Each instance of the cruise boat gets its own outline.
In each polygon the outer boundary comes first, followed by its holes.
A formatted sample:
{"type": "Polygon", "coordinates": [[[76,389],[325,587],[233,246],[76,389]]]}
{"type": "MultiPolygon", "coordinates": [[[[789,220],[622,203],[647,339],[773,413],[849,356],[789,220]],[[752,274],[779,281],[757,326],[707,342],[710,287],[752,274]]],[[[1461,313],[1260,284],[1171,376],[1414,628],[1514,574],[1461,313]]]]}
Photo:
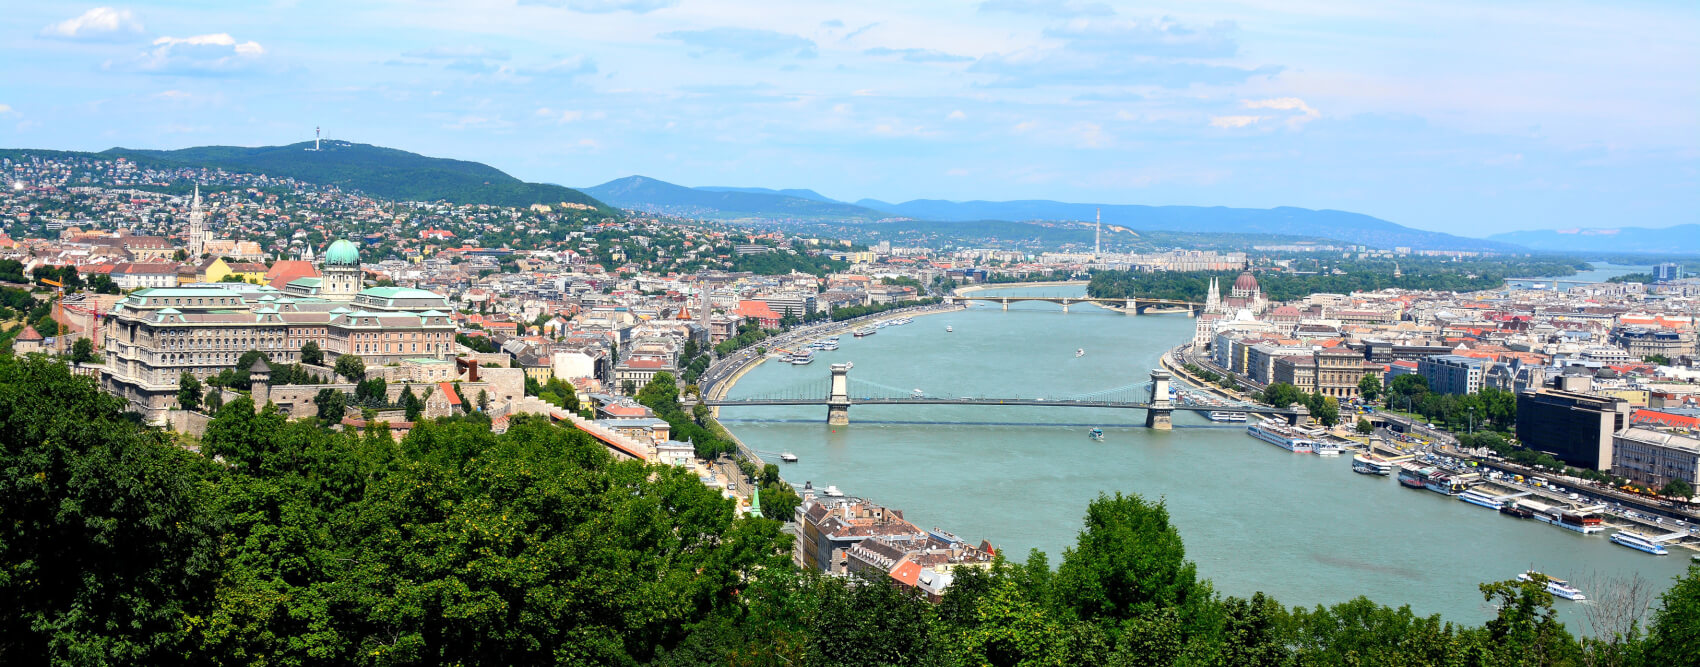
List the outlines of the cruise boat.
{"type": "Polygon", "coordinates": [[[793,453],[788,451],[780,453],[780,460],[787,463],[794,463],[799,460],[798,456],[793,453]]]}
{"type": "Polygon", "coordinates": [[[821,341],[818,349],[822,351],[835,351],[839,349],[840,345],[836,339],[828,339],[824,341],[821,341]]]}
{"type": "Polygon", "coordinates": [[[1093,440],[1098,441],[1104,441],[1104,431],[1100,428],[1093,428],[1089,433],[1089,437],[1093,440]]]}
{"type": "Polygon", "coordinates": [[[1533,570],[1518,575],[1517,579],[1523,581],[1534,581],[1536,574],[1545,578],[1547,591],[1554,596],[1573,601],[1583,601],[1587,600],[1586,596],[1578,589],[1570,585],[1564,580],[1544,575],[1533,570]]]}
{"type": "Polygon", "coordinates": [[[1364,474],[1386,476],[1390,475],[1394,467],[1392,463],[1373,455],[1359,454],[1353,456],[1352,471],[1364,474]]]}
{"type": "Polygon", "coordinates": [[[1628,531],[1619,531],[1612,534],[1610,538],[1614,543],[1651,554],[1658,555],[1668,555],[1668,550],[1647,536],[1639,533],[1628,531]]]}
{"type": "Polygon", "coordinates": [[[1515,502],[1509,502],[1500,506],[1498,511],[1502,514],[1515,518],[1524,519],[1533,518],[1535,514],[1534,511],[1515,502]]]}
{"type": "Polygon", "coordinates": [[[1429,490],[1445,495],[1454,496],[1460,494],[1468,487],[1462,482],[1445,473],[1435,472],[1430,474],[1424,486],[1429,490]]]}
{"type": "Polygon", "coordinates": [[[1243,422],[1247,421],[1248,417],[1247,413],[1234,411],[1211,411],[1206,415],[1211,421],[1220,422],[1243,422]]]}
{"type": "Polygon", "coordinates": [[[1476,489],[1468,489],[1457,495],[1461,501],[1491,509],[1498,510],[1503,507],[1503,502],[1498,497],[1476,489]]]}
{"type": "Polygon", "coordinates": [[[863,327],[854,331],[852,335],[857,338],[867,337],[875,334],[878,330],[874,327],[863,327]]]}
{"type": "Polygon", "coordinates": [[[1604,531],[1604,526],[1600,517],[1589,514],[1568,513],[1554,507],[1547,510],[1536,512],[1533,518],[1543,522],[1580,533],[1589,534],[1604,531]]]}
{"type": "Polygon", "coordinates": [[[811,363],[814,359],[814,354],[812,350],[804,349],[793,354],[791,360],[792,365],[806,365],[811,363]]]}
{"type": "Polygon", "coordinates": [[[1247,427],[1247,434],[1296,453],[1309,454],[1314,452],[1314,444],[1291,430],[1283,423],[1273,420],[1265,420],[1247,427]]]}
{"type": "Polygon", "coordinates": [[[911,398],[924,398],[925,395],[922,389],[917,388],[912,391],[911,398]]]}
{"type": "Polygon", "coordinates": [[[830,497],[842,497],[845,495],[839,488],[834,485],[830,485],[823,491],[823,495],[830,497]]]}
{"type": "Polygon", "coordinates": [[[1312,440],[1314,453],[1326,457],[1333,457],[1341,455],[1345,449],[1341,445],[1335,442],[1321,439],[1312,440]]]}
{"type": "Polygon", "coordinates": [[[1430,474],[1434,472],[1433,468],[1420,467],[1413,465],[1401,465],[1398,480],[1401,485],[1408,488],[1419,489],[1426,489],[1430,474]]]}

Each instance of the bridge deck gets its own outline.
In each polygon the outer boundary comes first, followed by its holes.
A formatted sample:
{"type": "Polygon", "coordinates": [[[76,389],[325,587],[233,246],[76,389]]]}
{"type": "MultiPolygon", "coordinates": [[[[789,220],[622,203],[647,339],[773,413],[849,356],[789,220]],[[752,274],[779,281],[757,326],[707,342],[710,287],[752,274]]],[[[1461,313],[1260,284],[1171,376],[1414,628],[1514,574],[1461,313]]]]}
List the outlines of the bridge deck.
{"type": "MultiPolygon", "coordinates": [[[[1134,409],[1152,409],[1152,404],[1134,402],[1028,398],[938,398],[918,397],[880,398],[876,397],[860,398],[851,397],[849,401],[850,406],[871,405],[975,405],[998,406],[1064,407],[1134,409]]],[[[738,399],[706,400],[703,404],[713,407],[757,406],[829,405],[825,398],[777,398],[773,399],[738,399]]],[[[1294,414],[1293,410],[1250,406],[1195,406],[1180,404],[1171,404],[1167,410],[1202,413],[1225,411],[1289,415],[1294,414]]]]}

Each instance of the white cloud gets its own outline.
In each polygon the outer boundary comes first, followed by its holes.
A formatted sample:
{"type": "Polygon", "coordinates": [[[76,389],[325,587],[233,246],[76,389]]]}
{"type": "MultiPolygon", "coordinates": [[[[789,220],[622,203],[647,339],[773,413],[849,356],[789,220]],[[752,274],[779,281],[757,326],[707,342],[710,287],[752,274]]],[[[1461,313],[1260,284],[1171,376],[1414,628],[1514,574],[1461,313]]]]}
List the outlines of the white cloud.
{"type": "Polygon", "coordinates": [[[1264,116],[1248,115],[1235,115],[1231,116],[1215,116],[1210,118],[1210,124],[1212,127],[1233,129],[1236,128],[1243,128],[1257,123],[1264,119],[1264,116]]]}
{"type": "Polygon", "coordinates": [[[41,36],[61,39],[87,41],[106,41],[131,39],[140,37],[145,29],[130,10],[105,7],[98,7],[89,10],[77,17],[44,27],[40,32],[41,36]]]}
{"type": "Polygon", "coordinates": [[[255,41],[239,42],[229,34],[217,33],[180,38],[161,37],[153,41],[151,47],[127,62],[107,63],[107,67],[165,74],[227,74],[249,69],[257,65],[265,54],[265,49],[255,41]]]}
{"type": "Polygon", "coordinates": [[[582,111],[576,110],[555,110],[544,106],[536,111],[537,116],[551,119],[558,123],[567,123],[577,121],[582,119],[586,116],[582,111]]]}
{"type": "Polygon", "coordinates": [[[13,109],[10,105],[6,104],[0,104],[0,115],[6,115],[14,113],[13,109]]]}
{"type": "Polygon", "coordinates": [[[1294,97],[1284,97],[1259,100],[1242,100],[1242,105],[1247,109],[1258,109],[1282,111],[1299,112],[1298,115],[1288,116],[1286,120],[1289,127],[1295,129],[1310,121],[1320,117],[1320,112],[1310,106],[1301,99],[1294,97]]]}
{"type": "Polygon", "coordinates": [[[966,114],[960,110],[954,110],[949,114],[947,115],[947,119],[952,120],[962,120],[966,118],[966,114]]]}

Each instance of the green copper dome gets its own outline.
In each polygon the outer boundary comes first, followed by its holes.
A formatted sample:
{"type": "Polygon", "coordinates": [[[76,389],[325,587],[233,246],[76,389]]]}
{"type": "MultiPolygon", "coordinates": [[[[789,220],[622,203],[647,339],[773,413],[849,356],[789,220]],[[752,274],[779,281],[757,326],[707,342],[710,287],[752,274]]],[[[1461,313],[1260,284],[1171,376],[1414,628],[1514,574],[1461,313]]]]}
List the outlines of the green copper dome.
{"type": "Polygon", "coordinates": [[[359,252],[357,246],[348,240],[337,240],[328,247],[324,255],[324,260],[327,265],[359,265],[359,252]]]}

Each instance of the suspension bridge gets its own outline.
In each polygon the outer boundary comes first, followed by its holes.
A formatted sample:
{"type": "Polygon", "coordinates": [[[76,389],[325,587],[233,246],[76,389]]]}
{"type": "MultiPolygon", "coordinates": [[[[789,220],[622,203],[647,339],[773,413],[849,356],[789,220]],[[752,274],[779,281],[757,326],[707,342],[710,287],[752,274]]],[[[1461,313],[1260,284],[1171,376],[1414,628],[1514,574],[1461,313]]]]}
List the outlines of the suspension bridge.
{"type": "Polygon", "coordinates": [[[1149,381],[1080,394],[1043,396],[931,396],[920,390],[906,390],[866,380],[858,380],[852,386],[846,364],[832,364],[830,377],[823,382],[790,388],[780,391],[737,398],[705,399],[702,404],[712,407],[823,405],[827,407],[829,425],[848,425],[851,405],[943,405],[1068,408],[1114,408],[1146,411],[1144,426],[1165,430],[1171,428],[1173,411],[1208,412],[1240,412],[1284,417],[1291,423],[1302,425],[1308,421],[1308,411],[1301,408],[1285,409],[1250,403],[1229,401],[1188,388],[1178,388],[1171,392],[1171,374],[1162,370],[1152,370],[1149,381]]]}

